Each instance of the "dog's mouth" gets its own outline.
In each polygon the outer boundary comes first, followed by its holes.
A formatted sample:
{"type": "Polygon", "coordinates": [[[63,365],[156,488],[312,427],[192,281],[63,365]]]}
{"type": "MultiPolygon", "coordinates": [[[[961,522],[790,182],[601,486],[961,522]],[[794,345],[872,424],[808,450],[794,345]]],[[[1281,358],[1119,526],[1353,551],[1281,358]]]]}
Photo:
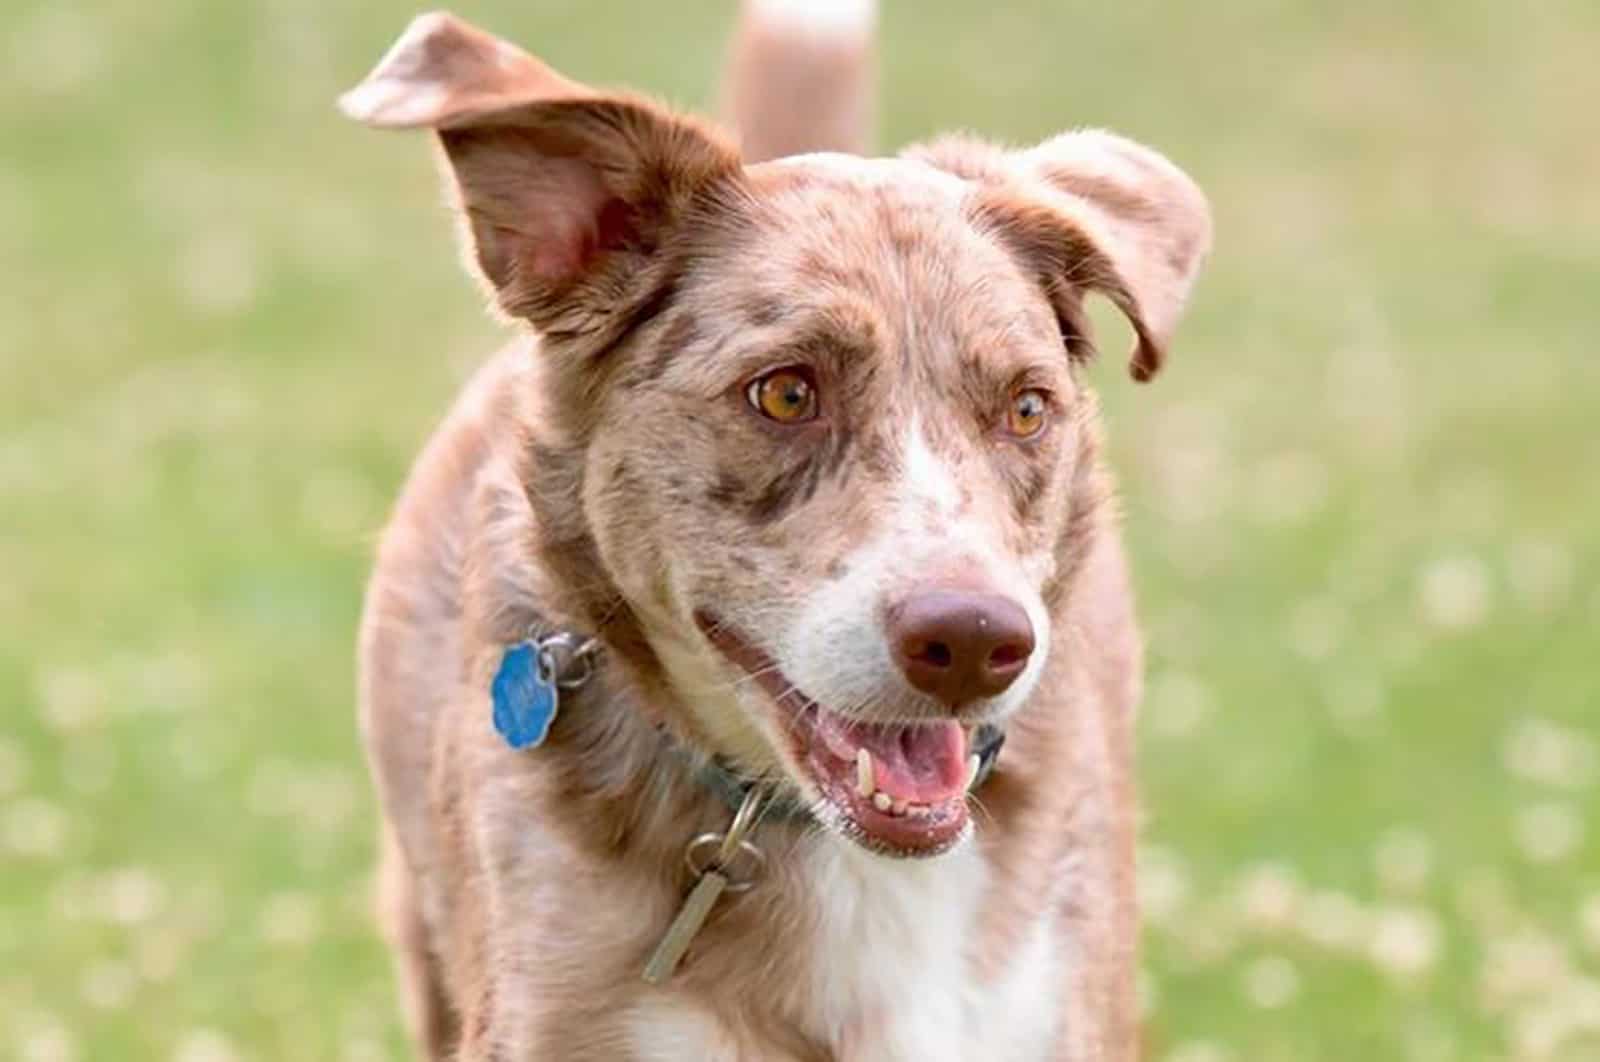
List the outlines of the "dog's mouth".
{"type": "Polygon", "coordinates": [[[934,856],[947,850],[964,838],[970,823],[966,794],[977,772],[978,757],[970,751],[970,733],[955,720],[922,720],[892,723],[868,723],[850,719],[811,700],[785,677],[769,655],[708,613],[696,612],[697,625],[721,654],[758,684],[776,706],[776,716],[788,742],[789,752],[821,799],[820,818],[866,848],[884,854],[909,857],[934,856]]]}

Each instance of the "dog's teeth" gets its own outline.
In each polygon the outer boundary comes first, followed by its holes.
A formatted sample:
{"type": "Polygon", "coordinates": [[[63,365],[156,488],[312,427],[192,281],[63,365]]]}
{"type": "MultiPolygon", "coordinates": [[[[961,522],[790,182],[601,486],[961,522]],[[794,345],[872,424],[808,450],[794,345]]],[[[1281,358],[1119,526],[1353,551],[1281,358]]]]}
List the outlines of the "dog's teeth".
{"type": "Polygon", "coordinates": [[[980,766],[980,758],[977,754],[973,754],[968,757],[966,765],[966,775],[964,788],[970,789],[977,778],[980,766]]]}
{"type": "Polygon", "coordinates": [[[906,813],[908,805],[908,801],[901,799],[895,799],[892,803],[892,814],[899,816],[906,813]]]}
{"type": "Polygon", "coordinates": [[[878,791],[873,794],[872,799],[874,806],[881,812],[889,812],[893,805],[893,800],[886,792],[878,791]]]}
{"type": "Polygon", "coordinates": [[[906,812],[910,817],[921,818],[927,817],[931,812],[930,805],[913,802],[908,804],[906,812]]]}
{"type": "Polygon", "coordinates": [[[859,795],[863,797],[870,797],[876,789],[874,768],[871,753],[865,748],[858,748],[856,755],[857,785],[859,795]]]}

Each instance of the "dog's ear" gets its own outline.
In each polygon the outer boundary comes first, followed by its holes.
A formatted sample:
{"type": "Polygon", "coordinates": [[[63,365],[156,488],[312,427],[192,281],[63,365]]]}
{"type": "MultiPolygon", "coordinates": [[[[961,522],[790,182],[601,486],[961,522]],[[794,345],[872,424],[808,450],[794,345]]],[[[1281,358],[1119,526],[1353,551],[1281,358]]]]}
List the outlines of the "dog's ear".
{"type": "Polygon", "coordinates": [[[434,128],[447,160],[474,260],[504,311],[549,333],[575,335],[596,332],[641,298],[653,274],[651,258],[695,203],[741,173],[737,152],[711,130],[642,99],[597,91],[568,79],[521,50],[446,13],[418,16],[368,77],[339,100],[349,117],[380,128],[434,128]]]}
{"type": "Polygon", "coordinates": [[[1085,291],[1101,291],[1128,316],[1137,337],[1129,371],[1137,381],[1149,380],[1160,367],[1211,240],[1210,211],[1203,194],[1188,176],[1158,153],[1120,137],[1097,131],[1065,133],[1029,150],[1010,152],[964,138],[946,139],[912,151],[912,156],[961,176],[975,185],[972,205],[978,224],[995,233],[1037,274],[1058,314],[1069,350],[1080,358],[1092,350],[1081,302],[1085,291]]]}

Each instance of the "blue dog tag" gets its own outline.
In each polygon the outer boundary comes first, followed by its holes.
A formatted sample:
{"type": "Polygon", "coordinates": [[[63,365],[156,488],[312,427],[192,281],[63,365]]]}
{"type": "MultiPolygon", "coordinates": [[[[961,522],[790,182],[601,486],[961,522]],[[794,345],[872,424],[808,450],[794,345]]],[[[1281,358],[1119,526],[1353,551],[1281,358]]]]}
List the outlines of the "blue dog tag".
{"type": "Polygon", "coordinates": [[[547,672],[541,661],[541,648],[533,641],[525,641],[506,650],[492,684],[493,717],[495,728],[511,748],[520,750],[544,743],[558,710],[559,696],[555,675],[547,672]]]}

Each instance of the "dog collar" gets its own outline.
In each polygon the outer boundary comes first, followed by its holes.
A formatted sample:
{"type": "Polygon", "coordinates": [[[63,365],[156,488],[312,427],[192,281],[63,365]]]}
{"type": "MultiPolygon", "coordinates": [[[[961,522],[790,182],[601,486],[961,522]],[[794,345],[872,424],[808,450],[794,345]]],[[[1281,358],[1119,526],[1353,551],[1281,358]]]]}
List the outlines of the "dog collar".
{"type": "MultiPolygon", "coordinates": [[[[543,745],[559,711],[562,694],[580,689],[595,673],[595,658],[602,646],[598,639],[560,630],[507,647],[491,684],[494,727],[511,748],[519,750],[543,745]]],[[[697,780],[736,813],[747,807],[758,789],[768,792],[761,818],[807,824],[815,821],[810,809],[790,787],[773,794],[769,786],[741,774],[717,756],[694,768],[697,780]]],[[[981,724],[972,733],[972,750],[980,759],[971,789],[978,789],[992,773],[1005,740],[1004,730],[993,724],[981,724]]],[[[675,742],[673,747],[688,760],[690,754],[675,742]]]]}

